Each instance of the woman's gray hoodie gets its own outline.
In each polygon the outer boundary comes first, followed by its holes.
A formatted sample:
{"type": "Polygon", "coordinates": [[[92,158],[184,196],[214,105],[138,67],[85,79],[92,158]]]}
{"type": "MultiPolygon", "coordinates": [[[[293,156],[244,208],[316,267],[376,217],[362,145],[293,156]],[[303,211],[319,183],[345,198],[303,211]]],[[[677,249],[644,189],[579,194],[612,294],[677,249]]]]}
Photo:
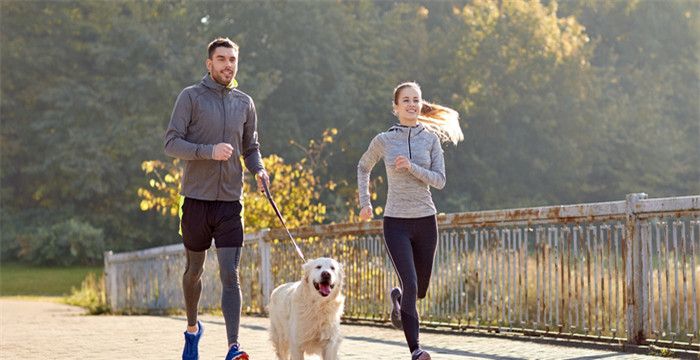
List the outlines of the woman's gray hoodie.
{"type": "Polygon", "coordinates": [[[429,185],[441,190],[446,182],[443,152],[438,136],[428,130],[419,123],[413,127],[396,124],[385,132],[378,134],[371,142],[368,149],[361,158],[358,164],[358,183],[360,206],[364,208],[370,205],[369,181],[371,170],[380,159],[384,159],[388,181],[388,190],[387,201],[384,211],[384,216],[402,218],[417,218],[433,215],[437,212],[430,192],[429,185]],[[396,158],[402,155],[410,160],[411,165],[410,169],[397,170],[395,166],[396,158]]]}

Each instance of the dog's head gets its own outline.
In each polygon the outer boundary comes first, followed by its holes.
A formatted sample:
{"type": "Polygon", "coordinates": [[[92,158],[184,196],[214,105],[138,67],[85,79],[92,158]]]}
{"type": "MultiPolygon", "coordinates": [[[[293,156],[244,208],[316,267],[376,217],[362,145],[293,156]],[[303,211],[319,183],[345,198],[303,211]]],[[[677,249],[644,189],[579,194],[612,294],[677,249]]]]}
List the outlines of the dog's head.
{"type": "Polygon", "coordinates": [[[329,258],[318,258],[309,261],[303,265],[304,279],[305,284],[310,289],[322,297],[329,297],[334,298],[340,293],[343,282],[343,271],[341,266],[336,260],[329,258]]]}

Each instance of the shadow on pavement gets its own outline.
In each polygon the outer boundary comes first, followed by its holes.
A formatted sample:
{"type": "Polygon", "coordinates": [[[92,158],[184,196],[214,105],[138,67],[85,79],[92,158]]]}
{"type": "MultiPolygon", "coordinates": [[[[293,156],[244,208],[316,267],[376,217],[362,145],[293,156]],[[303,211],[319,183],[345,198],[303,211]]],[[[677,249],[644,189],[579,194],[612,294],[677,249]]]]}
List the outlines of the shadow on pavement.
{"type": "MultiPolygon", "coordinates": [[[[518,360],[524,358],[501,356],[482,354],[460,350],[428,346],[423,348],[428,351],[437,354],[457,355],[478,358],[489,359],[518,360]]],[[[407,348],[405,342],[388,340],[382,340],[374,338],[358,336],[345,336],[344,339],[374,343],[399,346],[403,348],[407,348]]],[[[408,349],[406,349],[407,353],[408,349]]]]}

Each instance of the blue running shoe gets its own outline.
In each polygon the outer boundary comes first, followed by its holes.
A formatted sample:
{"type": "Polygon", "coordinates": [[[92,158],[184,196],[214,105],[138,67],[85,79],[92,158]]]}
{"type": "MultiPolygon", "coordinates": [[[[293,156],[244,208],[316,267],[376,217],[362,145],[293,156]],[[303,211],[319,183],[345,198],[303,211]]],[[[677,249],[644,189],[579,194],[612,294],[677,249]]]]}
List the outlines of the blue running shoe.
{"type": "Polygon", "coordinates": [[[249,360],[249,358],[248,354],[241,350],[240,349],[240,345],[236,344],[232,345],[234,346],[231,346],[225,358],[225,360],[249,360]]]}
{"type": "Polygon", "coordinates": [[[392,310],[390,316],[391,321],[393,326],[397,329],[401,330],[403,329],[400,310],[400,306],[402,293],[400,288],[396,287],[391,290],[390,294],[392,305],[392,310]]]}
{"type": "Polygon", "coordinates": [[[204,329],[202,324],[199,320],[197,323],[198,327],[198,332],[195,334],[191,334],[186,331],[184,332],[185,340],[185,346],[183,351],[182,360],[199,360],[198,351],[198,343],[202,335],[204,329]]]}

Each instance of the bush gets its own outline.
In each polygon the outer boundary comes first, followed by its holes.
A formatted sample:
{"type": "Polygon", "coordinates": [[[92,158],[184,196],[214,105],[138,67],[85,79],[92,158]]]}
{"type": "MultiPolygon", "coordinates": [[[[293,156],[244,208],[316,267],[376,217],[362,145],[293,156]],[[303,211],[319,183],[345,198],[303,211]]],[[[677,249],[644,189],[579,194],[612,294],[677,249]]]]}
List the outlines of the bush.
{"type": "Polygon", "coordinates": [[[19,248],[17,238],[18,238],[17,229],[17,221],[15,216],[4,209],[0,209],[0,229],[3,229],[0,233],[0,260],[4,262],[16,259],[19,248]]]}
{"type": "Polygon", "coordinates": [[[109,309],[106,299],[105,284],[105,277],[103,273],[99,278],[93,273],[89,273],[83,281],[80,289],[72,288],[71,293],[64,301],[68,304],[78,306],[85,308],[93,315],[108,313],[109,309]]]}
{"type": "Polygon", "coordinates": [[[33,234],[26,234],[18,237],[20,249],[18,254],[20,260],[36,264],[65,266],[79,264],[96,264],[101,261],[104,249],[104,237],[102,229],[96,228],[88,223],[75,219],[71,219],[49,226],[41,227],[33,234]]]}

